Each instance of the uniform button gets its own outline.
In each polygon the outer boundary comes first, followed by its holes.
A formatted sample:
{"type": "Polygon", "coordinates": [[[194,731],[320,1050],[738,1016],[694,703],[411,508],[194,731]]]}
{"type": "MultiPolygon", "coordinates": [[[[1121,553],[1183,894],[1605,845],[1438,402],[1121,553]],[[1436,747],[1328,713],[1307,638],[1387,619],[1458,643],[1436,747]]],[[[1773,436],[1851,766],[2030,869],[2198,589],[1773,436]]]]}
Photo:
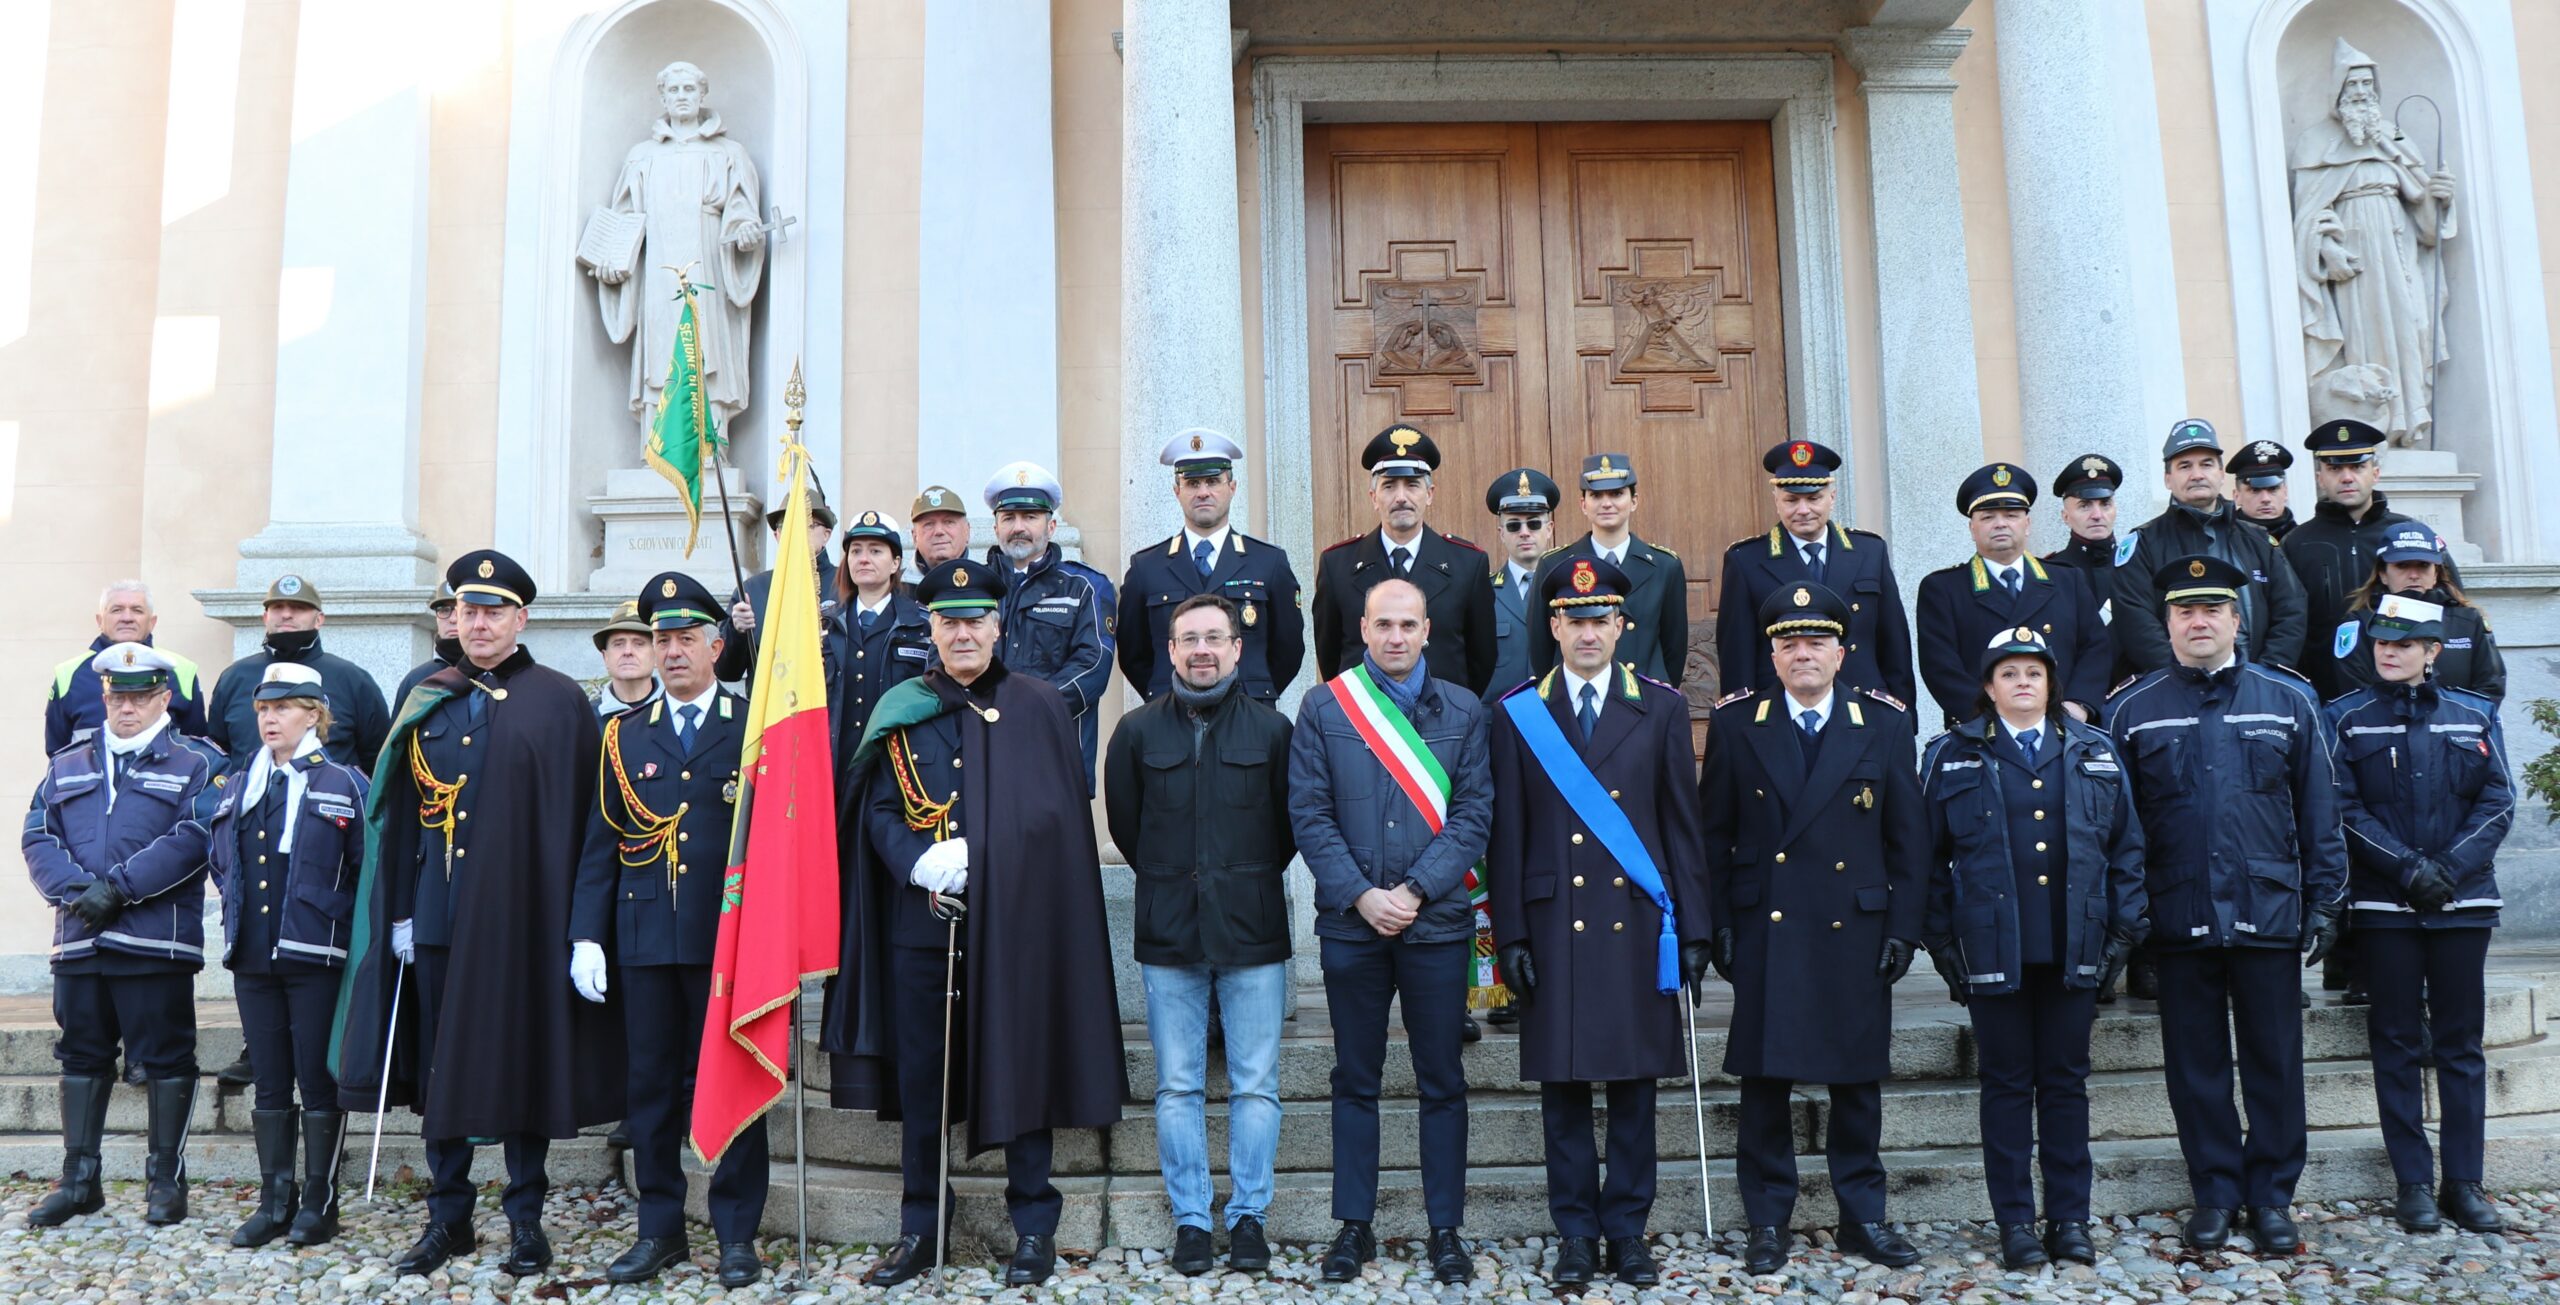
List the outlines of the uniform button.
{"type": "Polygon", "coordinates": [[[680,816],[689,811],[689,800],[687,801],[681,801],[677,809],[677,814],[680,816]]]}
{"type": "Polygon", "coordinates": [[[2043,841],[2037,841],[2034,846],[2035,850],[2039,852],[2043,852],[2047,850],[2047,844],[2043,841]]]}
{"type": "Polygon", "coordinates": [[[1577,920],[1573,922],[1572,927],[1574,931],[1579,932],[1584,931],[1585,925],[1583,921],[1577,920]]]}
{"type": "Polygon", "coordinates": [[[266,864],[267,858],[264,854],[260,854],[257,859],[259,864],[266,864]]]}
{"type": "Polygon", "coordinates": [[[626,891],[626,900],[632,900],[636,899],[636,892],[632,892],[626,891]]]}
{"type": "Polygon", "coordinates": [[[952,762],[953,768],[960,768],[963,763],[962,758],[955,757],[952,762]]]}
{"type": "Polygon", "coordinates": [[[269,888],[268,881],[262,879],[258,883],[257,887],[262,890],[269,888]]]}
{"type": "Polygon", "coordinates": [[[1613,886],[1624,887],[1626,883],[1625,876],[1618,876],[1613,879],[1613,886]]]}
{"type": "Polygon", "coordinates": [[[2043,875],[2039,875],[2036,881],[2039,886],[2046,886],[2048,883],[2048,877],[2043,875]]]}
{"type": "Polygon", "coordinates": [[[2033,812],[2033,818],[2038,821],[2043,821],[2046,817],[2045,810],[2038,809],[2033,812]]]}
{"type": "Polygon", "coordinates": [[[1765,793],[1763,790],[1755,789],[1755,798],[1765,798],[1765,793]]]}
{"type": "Polygon", "coordinates": [[[857,673],[857,680],[859,681],[865,679],[865,675],[861,673],[857,673]]]}
{"type": "Polygon", "coordinates": [[[1845,861],[1835,863],[1835,872],[1841,872],[1845,871],[1845,861]]]}
{"type": "Polygon", "coordinates": [[[263,840],[267,837],[265,830],[261,830],[257,832],[258,839],[263,840]]]}
{"type": "Polygon", "coordinates": [[[1396,827],[1396,823],[1393,819],[1386,822],[1386,827],[1391,829],[1396,827]]]}
{"type": "Polygon", "coordinates": [[[684,842],[689,841],[689,833],[681,831],[679,833],[679,842],[684,842]]]}
{"type": "Polygon", "coordinates": [[[1585,882],[1584,876],[1580,875],[1576,875],[1572,878],[1571,882],[1574,887],[1579,887],[1584,886],[1585,882]]]}
{"type": "Polygon", "coordinates": [[[261,914],[267,914],[271,913],[271,907],[261,905],[261,914]]]}
{"type": "Polygon", "coordinates": [[[1613,799],[1618,799],[1621,795],[1619,790],[1615,789],[1611,789],[1608,793],[1609,797],[1613,799]]]}
{"type": "Polygon", "coordinates": [[[1853,652],[1858,651],[1858,645],[1852,643],[1849,647],[1848,651],[1853,652]]]}
{"type": "Polygon", "coordinates": [[[1780,911],[1772,911],[1769,918],[1773,923],[1783,921],[1783,913],[1780,911]]]}
{"type": "Polygon", "coordinates": [[[1613,932],[1624,932],[1624,922],[1613,922],[1612,929],[1613,932]]]}
{"type": "Polygon", "coordinates": [[[1625,628],[1632,630],[1636,627],[1637,623],[1634,619],[1628,619],[1624,621],[1625,628]]]}
{"type": "Polygon", "coordinates": [[[457,858],[462,857],[467,855],[467,849],[461,848],[456,848],[453,853],[457,858]]]}
{"type": "Polygon", "coordinates": [[[465,735],[460,741],[462,746],[470,746],[472,741],[471,736],[465,735]]]}
{"type": "Polygon", "coordinates": [[[680,772],[680,780],[684,780],[689,781],[692,773],[688,770],[680,772]]]}
{"type": "Polygon", "coordinates": [[[467,811],[459,811],[456,813],[457,819],[468,820],[470,813],[467,811]]]}
{"type": "Polygon", "coordinates": [[[1830,927],[1835,930],[1843,929],[1844,923],[1836,920],[1831,923],[1830,927]]]}
{"type": "Polygon", "coordinates": [[[1852,608],[1853,613],[1857,612],[1861,609],[1859,604],[1853,601],[1852,608]]]}
{"type": "Polygon", "coordinates": [[[1777,853],[1774,859],[1776,864],[1786,864],[1787,857],[1785,852],[1777,853]]]}
{"type": "Polygon", "coordinates": [[[2034,779],[2031,782],[2031,788],[2040,790],[2045,785],[2041,779],[2034,779]]]}
{"type": "Polygon", "coordinates": [[[1582,845],[1584,842],[1584,836],[1578,832],[1571,836],[1571,841],[1573,845],[1582,845]]]}
{"type": "Polygon", "coordinates": [[[689,866],[683,863],[678,864],[677,871],[680,875],[689,872],[689,866]]]}
{"type": "Polygon", "coordinates": [[[467,783],[469,778],[467,773],[458,774],[455,782],[457,787],[467,783]]]}

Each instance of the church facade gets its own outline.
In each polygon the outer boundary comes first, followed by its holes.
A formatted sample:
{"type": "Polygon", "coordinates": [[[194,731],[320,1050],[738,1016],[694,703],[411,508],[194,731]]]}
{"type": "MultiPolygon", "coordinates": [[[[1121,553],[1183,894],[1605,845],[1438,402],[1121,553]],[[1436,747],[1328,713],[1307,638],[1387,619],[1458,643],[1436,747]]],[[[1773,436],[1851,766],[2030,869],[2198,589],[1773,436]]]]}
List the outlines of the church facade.
{"type": "MultiPolygon", "coordinates": [[[[327,645],[391,682],[429,651],[425,598],[443,559],[494,544],[533,570],[537,655],[583,677],[601,674],[588,635],[642,576],[681,563],[719,588],[768,560],[774,453],[794,411],[837,510],[898,515],[927,483],[975,496],[996,466],[1024,458],[1057,471],[1074,547],[1111,575],[1179,522],[1157,448],[1189,425],[1231,431],[1247,449],[1238,522],[1312,571],[1318,549],[1367,526],[1356,454],[1381,426],[1412,421],[1448,451],[1432,524],[1481,539],[1480,488],[1500,469],[1627,452],[1644,472],[1645,536],[1691,557],[1691,614],[1710,620],[1721,547],[1768,524],[1761,451],[1800,438],[1844,452],[1842,518],[1890,538],[1906,585],[1971,548],[1950,494],[1966,469],[1997,456],[2050,476],[2093,451],[2125,466],[2124,527],[2160,509],[2159,443],[2178,418],[2208,418],[2229,449],[2354,414],[2393,432],[2384,489],[2451,540],[2516,672],[2508,723],[2517,763],[2546,747],[2520,704],[2559,692],[2539,650],[2560,646],[2560,354],[2560,80],[2527,75],[2526,53],[2560,49],[2560,7],[2534,0],[1855,0],[1363,3],[1331,0],[41,0],[0,9],[0,36],[21,55],[17,187],[0,193],[0,550],[18,581],[23,616],[0,641],[1,792],[32,789],[52,668],[86,644],[100,587],[133,576],[153,587],[161,641],[215,670],[257,641],[258,600],[287,571],[328,595],[327,645]],[[697,286],[711,398],[733,444],[688,559],[684,513],[642,452],[681,283],[697,286]]],[[[0,881],[0,987],[41,984],[44,912],[22,875],[0,881]]],[[[2533,868],[2551,840],[2523,821],[2510,859],[2533,868]]],[[[2524,906],[2510,924],[2560,929],[2560,912],[2524,906]]],[[[2039,552],[2063,541],[2049,504],[2038,510],[2039,552]]]]}

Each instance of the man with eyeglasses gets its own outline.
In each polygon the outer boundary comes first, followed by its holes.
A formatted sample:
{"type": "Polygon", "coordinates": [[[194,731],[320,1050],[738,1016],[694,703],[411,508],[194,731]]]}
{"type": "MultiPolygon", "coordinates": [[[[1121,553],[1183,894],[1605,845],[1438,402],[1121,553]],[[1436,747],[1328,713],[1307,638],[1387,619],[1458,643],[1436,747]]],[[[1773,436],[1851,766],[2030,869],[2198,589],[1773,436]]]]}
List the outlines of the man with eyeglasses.
{"type": "Polygon", "coordinates": [[[1560,489],[1548,475],[1533,468],[1521,467],[1502,473],[1486,490],[1487,509],[1499,520],[1498,540],[1507,556],[1488,578],[1494,601],[1495,669],[1481,699],[1489,704],[1534,675],[1529,647],[1534,620],[1533,581],[1539,558],[1550,549],[1554,535],[1553,512],[1560,499],[1560,489]]]}

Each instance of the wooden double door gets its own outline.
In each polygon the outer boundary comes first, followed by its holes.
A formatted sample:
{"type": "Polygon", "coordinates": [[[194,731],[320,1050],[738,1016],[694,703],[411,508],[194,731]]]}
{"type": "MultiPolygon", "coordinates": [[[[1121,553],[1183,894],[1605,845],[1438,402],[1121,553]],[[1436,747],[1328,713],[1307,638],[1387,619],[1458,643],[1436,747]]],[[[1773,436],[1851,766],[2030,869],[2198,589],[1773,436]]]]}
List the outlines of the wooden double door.
{"type": "Polygon", "coordinates": [[[1787,437],[1771,140],[1766,122],[1574,123],[1542,124],[1346,124],[1306,128],[1316,534],[1326,544],[1374,526],[1358,455],[1376,432],[1400,420],[1429,432],[1444,454],[1430,521],[1503,555],[1483,495],[1494,476],[1518,465],[1543,468],[1564,488],[1557,543],[1587,531],[1574,490],[1583,456],[1604,451],[1630,455],[1640,475],[1637,534],[1678,551],[1689,575],[1694,647],[1705,641],[1723,547],[1769,519],[1762,452],[1787,437]]]}

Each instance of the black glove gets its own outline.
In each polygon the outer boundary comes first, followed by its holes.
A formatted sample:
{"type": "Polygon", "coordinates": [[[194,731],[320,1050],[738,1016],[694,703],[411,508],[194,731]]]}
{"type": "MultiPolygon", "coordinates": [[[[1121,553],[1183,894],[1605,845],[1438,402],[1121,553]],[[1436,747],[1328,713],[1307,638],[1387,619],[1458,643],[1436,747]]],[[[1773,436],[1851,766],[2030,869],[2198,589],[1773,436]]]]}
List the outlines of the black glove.
{"type": "Polygon", "coordinates": [[[2403,892],[2410,903],[2421,912],[2438,911],[2454,899],[2456,888],[2451,875],[2442,864],[2430,858],[2419,858],[2410,871],[2403,892]]]}
{"type": "Polygon", "coordinates": [[[1735,936],[1731,928],[1721,928],[1714,933],[1712,964],[1716,973],[1730,984],[1735,981],[1735,936]]]}
{"type": "Polygon", "coordinates": [[[2315,907],[2303,940],[2303,963],[2306,968],[2321,964],[2333,949],[2343,931],[2344,922],[2341,908],[2333,904],[2315,907]]]}
{"type": "Polygon", "coordinates": [[[2099,992],[2109,991],[2121,977],[2134,952],[2140,944],[2136,936],[2114,929],[2109,929],[2102,956],[2099,992]]]}
{"type": "Polygon", "coordinates": [[[1497,965],[1504,985],[1519,1001],[1526,1003],[1534,997],[1537,981],[1530,945],[1525,942],[1516,942],[1500,946],[1497,953],[1497,965]]]}
{"type": "Polygon", "coordinates": [[[1713,946],[1704,940],[1682,941],[1680,948],[1680,968],[1683,982],[1693,987],[1700,985],[1713,967],[1713,946]]]}
{"type": "Polygon", "coordinates": [[[1969,1004],[1969,992],[1964,980],[1961,961],[1951,942],[1944,949],[1934,945],[1928,948],[1928,954],[1935,969],[1948,988],[1949,999],[1960,1006],[1969,1004]]]}
{"type": "Polygon", "coordinates": [[[1876,973],[1890,985],[1898,982],[1907,974],[1914,960],[1914,949],[1912,943],[1902,940],[1889,938],[1885,941],[1879,957],[1876,973]]]}
{"type": "Polygon", "coordinates": [[[102,877],[94,880],[82,894],[70,904],[70,911],[93,928],[103,928],[126,906],[126,900],[110,881],[102,877]]]}

